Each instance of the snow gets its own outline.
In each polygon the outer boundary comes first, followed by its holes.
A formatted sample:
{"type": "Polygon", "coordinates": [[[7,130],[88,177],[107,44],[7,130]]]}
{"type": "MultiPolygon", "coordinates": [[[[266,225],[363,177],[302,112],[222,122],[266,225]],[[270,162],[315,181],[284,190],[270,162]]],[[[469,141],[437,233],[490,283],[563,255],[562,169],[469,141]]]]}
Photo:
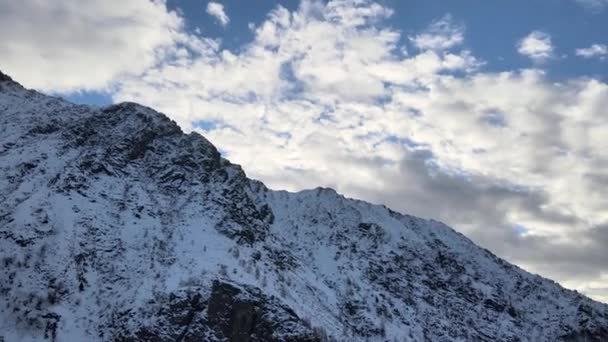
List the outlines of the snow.
{"type": "Polygon", "coordinates": [[[240,167],[224,160],[209,142],[197,134],[184,135],[173,122],[149,108],[127,103],[102,108],[78,105],[24,89],[15,83],[0,83],[0,241],[0,263],[5,269],[0,275],[0,335],[7,341],[43,341],[52,314],[57,316],[57,341],[112,340],[119,315],[130,311],[135,317],[123,323],[131,330],[154,325],[158,318],[153,310],[166,297],[192,288],[209,298],[213,282],[219,279],[240,289],[258,288],[264,296],[276,299],[314,327],[321,327],[336,340],[403,341],[442,340],[557,341],[572,333],[583,332],[604,338],[608,330],[608,306],[594,302],[549,280],[528,273],[492,255],[442,223],[394,213],[387,208],[343,197],[331,189],[320,188],[293,193],[269,190],[259,182],[247,179],[240,167]]]}

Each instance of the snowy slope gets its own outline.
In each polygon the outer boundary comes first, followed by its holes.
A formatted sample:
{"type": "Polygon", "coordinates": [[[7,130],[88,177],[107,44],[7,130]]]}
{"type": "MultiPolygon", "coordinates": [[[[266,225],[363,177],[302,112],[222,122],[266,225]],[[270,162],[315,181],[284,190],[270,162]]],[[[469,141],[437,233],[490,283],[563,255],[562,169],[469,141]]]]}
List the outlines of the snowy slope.
{"type": "Polygon", "coordinates": [[[6,341],[314,341],[329,339],[349,341],[608,341],[608,307],[503,261],[441,223],[399,214],[386,208],[343,197],[332,190],[321,188],[294,193],[268,190],[261,182],[248,179],[241,168],[222,158],[215,147],[198,133],[184,134],[174,122],[151,109],[129,102],[102,108],[74,104],[25,89],[0,72],[0,267],[0,335],[6,341]]]}

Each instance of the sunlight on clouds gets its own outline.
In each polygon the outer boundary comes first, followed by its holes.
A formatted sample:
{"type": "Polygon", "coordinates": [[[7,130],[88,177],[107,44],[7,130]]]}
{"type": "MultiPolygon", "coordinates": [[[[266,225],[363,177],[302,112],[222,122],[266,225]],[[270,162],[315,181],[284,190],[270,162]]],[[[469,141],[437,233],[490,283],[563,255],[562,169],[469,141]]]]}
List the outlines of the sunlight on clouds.
{"type": "Polygon", "coordinates": [[[111,0],[103,1],[47,1],[24,0],[20,1],[3,1],[0,5],[0,39],[3,43],[0,47],[0,63],[4,71],[12,75],[26,86],[47,91],[65,92],[108,88],[122,74],[139,74],[164,58],[168,49],[172,49],[179,39],[183,19],[175,13],[167,11],[163,1],[136,0],[130,1],[111,0]],[[61,25],[57,25],[57,20],[61,20],[61,25]]]}
{"type": "Polygon", "coordinates": [[[455,25],[450,14],[443,17],[433,22],[426,31],[414,37],[410,37],[410,39],[417,48],[423,50],[431,49],[432,50],[439,50],[448,49],[463,43],[464,39],[464,27],[461,25],[455,25]]]}
{"type": "Polygon", "coordinates": [[[214,2],[208,2],[206,9],[206,13],[212,16],[217,19],[220,24],[220,25],[225,26],[230,22],[230,20],[224,10],[224,6],[220,3],[214,2]]]}
{"type": "Polygon", "coordinates": [[[576,55],[585,58],[598,58],[603,60],[604,59],[608,56],[608,46],[603,44],[592,44],[589,48],[584,48],[576,49],[576,55]]]}
{"type": "Polygon", "coordinates": [[[517,45],[517,49],[519,53],[528,57],[532,59],[537,62],[542,62],[552,57],[554,48],[551,41],[551,37],[549,34],[539,31],[533,31],[527,36],[520,40],[517,45]]]}

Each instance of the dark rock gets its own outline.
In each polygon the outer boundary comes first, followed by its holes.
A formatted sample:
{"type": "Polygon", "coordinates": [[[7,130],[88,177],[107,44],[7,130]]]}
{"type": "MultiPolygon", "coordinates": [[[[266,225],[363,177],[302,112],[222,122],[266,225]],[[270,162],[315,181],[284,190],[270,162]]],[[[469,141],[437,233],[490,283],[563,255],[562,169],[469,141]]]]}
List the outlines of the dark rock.
{"type": "Polygon", "coordinates": [[[160,305],[155,314],[155,324],[141,326],[137,331],[129,331],[129,321],[137,321],[138,314],[128,310],[118,313],[113,328],[116,332],[114,336],[114,341],[197,341],[268,342],[290,341],[295,342],[321,342],[312,330],[289,308],[281,304],[275,299],[264,296],[259,290],[247,287],[241,288],[225,282],[214,281],[209,298],[203,298],[201,289],[196,288],[171,294],[156,305],[160,305]],[[289,338],[283,339],[283,335],[289,338]]]}
{"type": "Polygon", "coordinates": [[[14,82],[12,78],[9,76],[5,74],[1,71],[0,72],[0,82],[14,82]]]}

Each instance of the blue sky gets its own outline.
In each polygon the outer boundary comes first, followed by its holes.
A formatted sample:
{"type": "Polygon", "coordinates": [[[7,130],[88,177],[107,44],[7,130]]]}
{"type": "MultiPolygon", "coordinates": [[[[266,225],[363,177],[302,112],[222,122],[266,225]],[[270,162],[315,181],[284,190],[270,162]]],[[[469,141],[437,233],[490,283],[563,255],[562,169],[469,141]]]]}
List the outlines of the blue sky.
{"type": "Polygon", "coordinates": [[[187,132],[198,131],[215,144],[230,161],[241,164],[249,176],[264,181],[270,188],[293,190],[329,185],[345,195],[387,205],[402,212],[443,221],[495,253],[527,269],[552,278],[602,300],[608,301],[608,201],[603,191],[608,183],[608,4],[607,0],[425,1],[370,0],[294,1],[256,1],[146,0],[86,2],[25,0],[0,4],[0,68],[26,86],[79,103],[100,105],[131,100],[164,112],[187,132]]]}

